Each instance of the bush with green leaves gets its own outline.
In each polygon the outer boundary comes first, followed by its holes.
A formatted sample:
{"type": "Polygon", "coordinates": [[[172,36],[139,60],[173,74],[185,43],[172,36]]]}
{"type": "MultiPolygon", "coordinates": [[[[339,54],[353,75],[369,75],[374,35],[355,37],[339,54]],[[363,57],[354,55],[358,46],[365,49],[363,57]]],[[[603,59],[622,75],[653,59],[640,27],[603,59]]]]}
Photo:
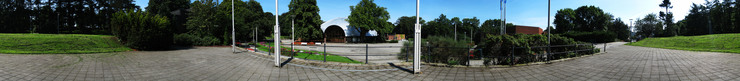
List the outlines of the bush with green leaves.
{"type": "Polygon", "coordinates": [[[613,32],[599,31],[596,31],[592,32],[567,32],[560,35],[567,37],[572,38],[577,41],[590,42],[594,43],[598,43],[613,42],[616,38],[617,36],[618,35],[613,32]]]}
{"type": "MultiPolygon", "coordinates": [[[[485,58],[485,64],[509,64],[514,63],[518,64],[538,61],[542,61],[544,57],[542,57],[546,52],[547,48],[534,48],[537,46],[547,46],[548,39],[546,35],[532,35],[518,34],[514,35],[487,35],[477,48],[481,50],[475,52],[480,52],[485,58]]],[[[578,42],[573,40],[573,39],[557,35],[552,35],[550,39],[551,45],[566,45],[583,44],[587,44],[584,42],[578,42]]],[[[561,52],[579,50],[589,50],[594,47],[590,45],[582,45],[579,46],[555,47],[551,48],[552,53],[557,52],[561,52]]],[[[576,56],[569,56],[566,54],[558,54],[556,55],[551,55],[551,59],[556,59],[574,57],[576,56]]],[[[596,52],[592,51],[583,51],[581,52],[573,52],[576,54],[581,55],[592,54],[596,52]]]]}
{"type": "MultiPolygon", "coordinates": [[[[425,62],[438,63],[443,63],[453,65],[459,65],[467,63],[468,55],[468,51],[471,46],[469,41],[457,41],[450,37],[431,36],[422,41],[422,45],[421,50],[424,54],[422,58],[425,62]]],[[[410,54],[409,56],[413,55],[413,41],[409,41],[404,43],[404,48],[401,49],[402,53],[398,53],[399,59],[406,60],[406,53],[410,54]]],[[[413,59],[412,57],[407,59],[413,59]]]]}
{"type": "Polygon", "coordinates": [[[127,10],[114,13],[111,19],[111,32],[123,42],[127,46],[134,49],[148,50],[165,49],[172,44],[172,34],[170,28],[167,28],[169,23],[168,19],[164,16],[156,15],[144,12],[140,10],[127,10]]]}

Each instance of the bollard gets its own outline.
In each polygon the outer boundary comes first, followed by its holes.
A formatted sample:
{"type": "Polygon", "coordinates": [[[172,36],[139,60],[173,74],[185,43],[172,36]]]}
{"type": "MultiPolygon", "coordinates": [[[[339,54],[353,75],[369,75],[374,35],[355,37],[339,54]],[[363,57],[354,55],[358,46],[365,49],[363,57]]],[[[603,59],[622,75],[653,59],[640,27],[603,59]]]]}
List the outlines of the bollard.
{"type": "Polygon", "coordinates": [[[366,62],[365,64],[368,64],[368,50],[369,52],[368,48],[368,44],[367,43],[365,49],[366,47],[366,60],[365,58],[366,62]]]}
{"type": "Polygon", "coordinates": [[[322,43],[324,47],[323,49],[324,59],[323,57],[323,62],[326,62],[326,56],[327,58],[326,49],[326,43],[322,43]]]}

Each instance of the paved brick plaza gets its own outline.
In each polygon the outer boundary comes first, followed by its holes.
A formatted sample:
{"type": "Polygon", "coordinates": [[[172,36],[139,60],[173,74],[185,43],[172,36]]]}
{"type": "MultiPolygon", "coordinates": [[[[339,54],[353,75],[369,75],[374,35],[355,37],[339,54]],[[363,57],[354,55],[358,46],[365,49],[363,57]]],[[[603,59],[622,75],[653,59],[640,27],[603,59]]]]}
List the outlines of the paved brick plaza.
{"type": "Polygon", "coordinates": [[[297,63],[287,65],[281,68],[273,67],[273,62],[264,58],[248,52],[236,54],[231,53],[231,48],[211,47],[199,47],[192,49],[171,51],[149,52],[131,52],[92,54],[42,54],[38,55],[0,54],[0,81],[51,80],[95,81],[124,80],[191,80],[228,81],[239,80],[262,81],[270,80],[275,81],[300,80],[323,81],[350,80],[348,81],[363,80],[439,80],[443,81],[462,80],[562,80],[596,80],[600,81],[611,80],[693,80],[731,80],[736,81],[740,80],[740,54],[683,51],[620,45],[608,47],[608,53],[585,57],[549,64],[512,67],[484,68],[458,68],[427,66],[423,66],[422,70],[423,74],[413,74],[387,66],[319,66],[297,63]]]}

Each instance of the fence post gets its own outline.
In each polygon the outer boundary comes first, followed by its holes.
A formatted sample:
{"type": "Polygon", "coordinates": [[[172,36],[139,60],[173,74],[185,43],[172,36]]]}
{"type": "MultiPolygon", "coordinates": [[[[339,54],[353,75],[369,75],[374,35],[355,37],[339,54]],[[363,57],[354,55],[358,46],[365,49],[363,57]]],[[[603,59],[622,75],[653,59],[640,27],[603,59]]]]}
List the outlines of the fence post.
{"type": "Polygon", "coordinates": [[[409,56],[409,47],[406,47],[406,51],[405,49],[406,53],[406,57],[405,61],[408,62],[409,56]]]}
{"type": "Polygon", "coordinates": [[[268,55],[272,55],[273,49],[271,46],[267,45],[270,50],[268,53],[268,55]]]}
{"type": "Polygon", "coordinates": [[[593,43],[591,43],[592,48],[591,52],[593,52],[594,49],[595,51],[595,44],[593,43]]]}
{"type": "Polygon", "coordinates": [[[366,62],[365,64],[368,64],[368,50],[369,52],[368,48],[368,44],[367,43],[365,49],[366,47],[366,60],[365,58],[366,62]]]}
{"type": "Polygon", "coordinates": [[[432,62],[431,56],[433,55],[431,51],[432,50],[431,46],[427,46],[427,53],[425,54],[429,55],[427,57],[427,62],[432,62]]]}
{"type": "Polygon", "coordinates": [[[466,57],[467,62],[466,63],[467,66],[470,66],[470,55],[473,53],[470,53],[470,48],[469,46],[467,50],[466,48],[466,52],[467,52],[465,57],[466,57]]]}
{"type": "Polygon", "coordinates": [[[326,53],[326,42],[325,42],[323,43],[322,43],[324,48],[323,49],[323,56],[324,54],[323,62],[326,62],[327,53],[326,55],[327,51],[326,53]]]}
{"type": "Polygon", "coordinates": [[[514,64],[513,65],[514,61],[514,53],[516,48],[515,48],[513,45],[511,49],[512,49],[510,56],[510,60],[509,58],[510,62],[510,65],[513,66],[514,64]]]}
{"type": "Polygon", "coordinates": [[[546,63],[550,63],[549,58],[550,60],[550,56],[548,55],[550,55],[552,51],[551,50],[551,44],[548,43],[547,52],[545,54],[545,59],[546,63]]]}
{"type": "Polygon", "coordinates": [[[293,39],[290,45],[291,45],[291,51],[290,49],[291,53],[290,51],[291,55],[291,58],[294,58],[295,55],[294,46],[292,45],[296,44],[293,42],[295,42],[293,39]]]}
{"type": "Polygon", "coordinates": [[[606,49],[607,43],[604,43],[604,48],[603,46],[604,52],[605,53],[606,53],[606,49]]]}

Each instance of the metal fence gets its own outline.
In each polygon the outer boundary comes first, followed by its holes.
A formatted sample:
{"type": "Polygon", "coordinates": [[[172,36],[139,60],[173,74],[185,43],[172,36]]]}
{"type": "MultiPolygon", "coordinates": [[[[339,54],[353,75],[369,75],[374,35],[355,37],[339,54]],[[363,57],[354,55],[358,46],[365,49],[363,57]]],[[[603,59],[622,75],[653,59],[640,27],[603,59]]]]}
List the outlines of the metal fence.
{"type": "MultiPolygon", "coordinates": [[[[421,61],[429,63],[442,63],[452,65],[510,65],[537,62],[548,62],[551,60],[574,57],[580,56],[588,54],[593,54],[595,45],[590,43],[588,44],[557,45],[547,46],[513,47],[499,47],[494,49],[501,49],[499,50],[485,50],[481,48],[465,47],[444,47],[422,46],[422,52],[421,61]],[[499,52],[505,50],[510,51],[505,53],[499,52]]],[[[283,55],[288,54],[287,56],[294,56],[296,52],[302,52],[298,50],[315,51],[313,52],[303,52],[316,55],[322,55],[323,59],[319,60],[313,59],[314,61],[321,61],[326,62],[326,55],[336,55],[346,57],[352,60],[364,62],[366,64],[373,62],[379,63],[396,62],[411,62],[413,58],[413,47],[409,46],[370,46],[370,44],[355,44],[339,46],[341,45],[328,45],[324,44],[316,45],[309,45],[291,46],[290,44],[282,44],[281,46],[289,48],[284,49],[283,55]],[[292,46],[296,50],[290,51],[292,46]]],[[[263,53],[273,54],[271,47],[270,50],[263,53]]],[[[269,49],[269,45],[266,45],[269,49]]]]}
{"type": "MultiPolygon", "coordinates": [[[[550,60],[574,57],[581,56],[587,54],[593,54],[595,48],[593,48],[593,44],[573,44],[571,45],[561,45],[543,46],[521,47],[501,47],[493,48],[499,50],[485,50],[481,48],[463,47],[442,47],[422,46],[422,61],[429,63],[439,63],[451,65],[467,65],[465,66],[474,65],[509,65],[529,63],[536,62],[549,62],[550,60]],[[548,54],[548,50],[550,51],[548,54]]],[[[403,50],[404,53],[399,53],[401,58],[408,61],[413,53],[409,50],[403,50]]],[[[404,47],[407,49],[411,49],[414,47],[404,47]]]]}

